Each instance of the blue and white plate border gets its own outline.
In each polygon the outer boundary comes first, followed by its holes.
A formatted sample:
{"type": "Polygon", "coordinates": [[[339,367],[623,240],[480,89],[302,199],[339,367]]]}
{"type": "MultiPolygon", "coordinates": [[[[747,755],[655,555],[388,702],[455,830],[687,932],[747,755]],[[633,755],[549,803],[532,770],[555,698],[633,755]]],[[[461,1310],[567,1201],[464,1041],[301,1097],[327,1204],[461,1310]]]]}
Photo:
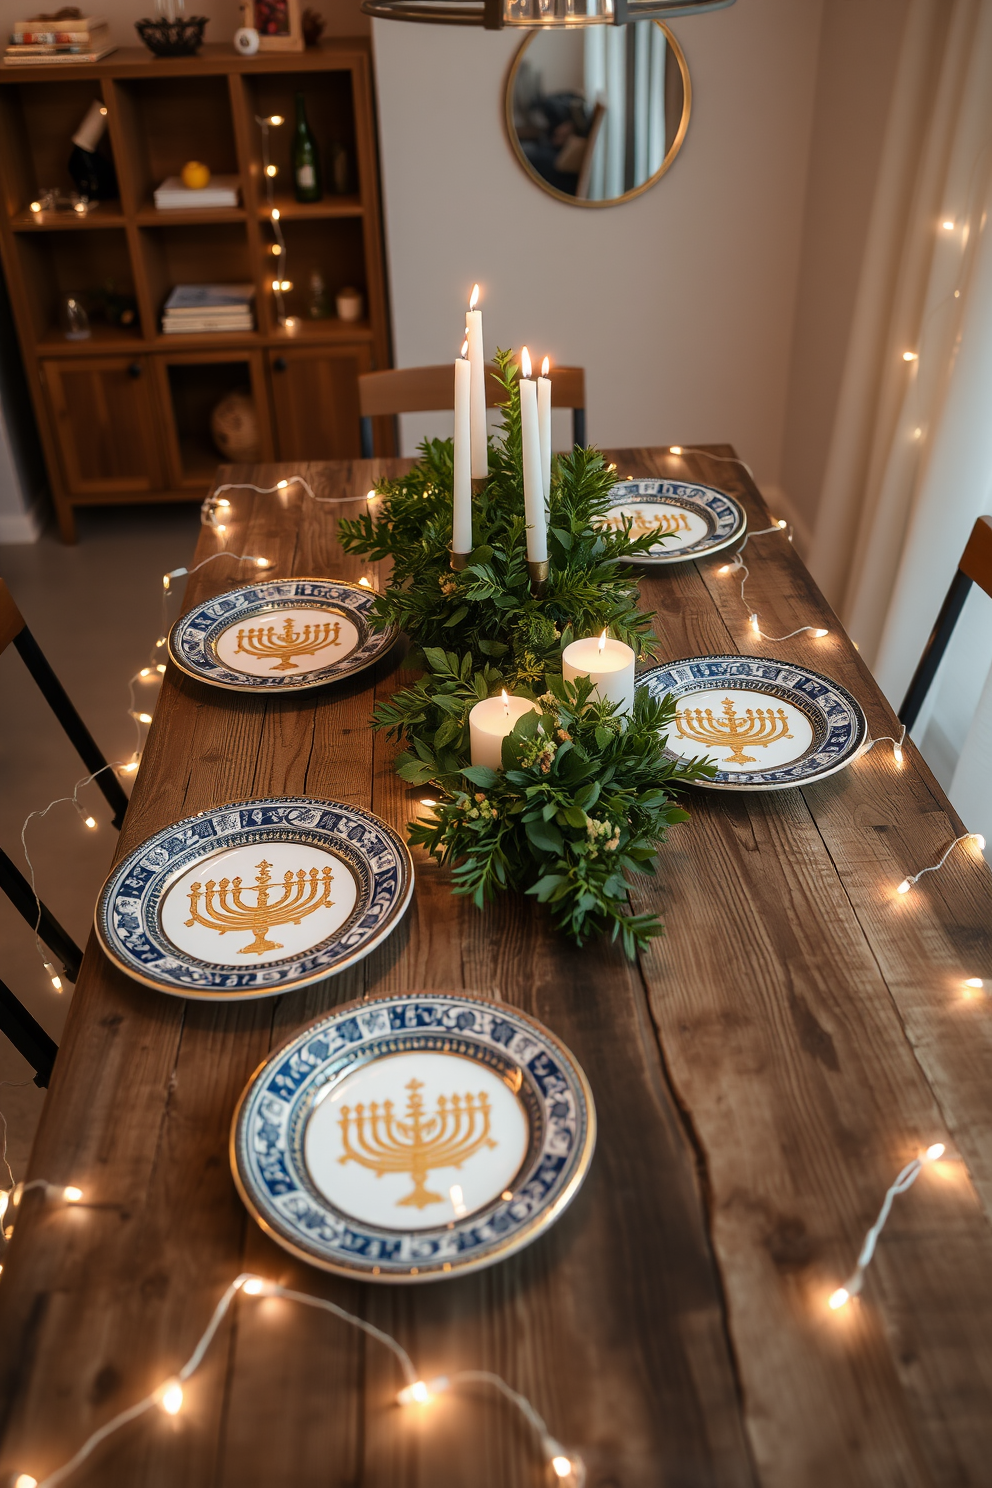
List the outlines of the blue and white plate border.
{"type": "MultiPolygon", "coordinates": [[[[686,658],[655,667],[637,677],[637,686],[645,685],[657,700],[671,692],[677,700],[730,679],[789,703],[812,718],[817,714],[823,721],[823,740],[799,760],[771,770],[717,774],[716,779],[692,782],[704,789],[737,791],[773,791],[807,785],[843,770],[864,751],[869,741],[867,719],[859,703],[845,687],[816,670],[774,659],[731,654],[686,658]]],[[[679,760],[687,758],[667,749],[668,757],[679,760]]]]}
{"type": "Polygon", "coordinates": [[[230,803],[184,819],[160,830],[132,851],[110,874],[98,898],[94,918],[97,935],[107,957],[131,978],[159,992],[190,999],[223,1002],[250,1000],[281,994],[334,975],[357,963],[392,933],[408,908],[414,889],[414,864],[407,845],[391,826],[363,808],[311,797],[281,797],[230,803]],[[251,841],[302,841],[337,853],[351,866],[359,882],[359,901],[351,915],[330,940],[291,957],[252,968],[219,962],[211,964],[177,952],[154,921],[149,929],[147,913],[154,910],[168,886],[194,863],[206,843],[210,854],[251,841]]]}
{"type": "Polygon", "coordinates": [[[614,485],[610,493],[612,501],[610,512],[618,506],[636,503],[648,504],[655,502],[679,505],[705,513],[715,525],[714,532],[691,545],[656,555],[635,555],[623,558],[621,562],[649,567],[678,564],[717,553],[745,535],[747,528],[747,513],[736,498],[716,488],[698,483],[673,481],[656,478],[632,478],[614,485]]]}
{"type": "Polygon", "coordinates": [[[394,645],[397,628],[373,629],[368,619],[377,591],[347,580],[307,577],[262,580],[226,592],[193,607],[176,621],[167,637],[170,659],[188,676],[212,686],[243,693],[297,693],[350,677],[375,664],[394,645]],[[227,629],[239,614],[266,613],[269,606],[281,602],[301,608],[334,608],[356,624],[361,639],[355,650],[328,666],[291,677],[287,674],[254,676],[226,667],[218,660],[211,643],[217,634],[227,629]]]}
{"type": "Polygon", "coordinates": [[[262,1063],[244,1090],[231,1124],[230,1161],[235,1184],[249,1213],[271,1238],[301,1260],[334,1273],[371,1282],[413,1284],[453,1278],[494,1265],[528,1245],[560,1218],[587,1176],[596,1141],[596,1111],[586,1074],[566,1046],[539,1021],[516,1008],[461,992],[426,991],[396,994],[344,1004],[303,1031],[262,1063]],[[544,1104],[541,1146],[522,1171],[524,1182],[511,1200],[497,1199],[474,1214],[428,1231],[386,1230],[342,1214],[318,1194],[303,1174],[292,1172],[290,1149],[299,1111],[328,1080],[336,1079],[362,1061],[362,1048],[387,1042],[386,1054],[416,1047],[459,1053],[463,1040],[488,1046],[503,1059],[515,1063],[544,1104]],[[320,1248],[312,1238],[322,1229],[336,1240],[320,1248]]]}

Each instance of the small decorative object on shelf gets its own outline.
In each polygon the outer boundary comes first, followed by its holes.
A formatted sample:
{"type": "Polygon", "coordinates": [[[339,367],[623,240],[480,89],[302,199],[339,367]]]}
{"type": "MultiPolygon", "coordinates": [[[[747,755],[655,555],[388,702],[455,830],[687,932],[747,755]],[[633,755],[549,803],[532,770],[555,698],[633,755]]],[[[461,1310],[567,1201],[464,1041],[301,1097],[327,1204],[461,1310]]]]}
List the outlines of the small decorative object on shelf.
{"type": "Polygon", "coordinates": [[[305,44],[298,0],[253,0],[254,27],[258,31],[261,51],[304,51],[305,44]]]}
{"type": "Polygon", "coordinates": [[[295,131],[292,148],[292,163],[295,199],[303,203],[314,203],[320,201],[323,195],[318,146],[307,120],[305,101],[302,92],[297,92],[295,100],[296,116],[295,131]]]}
{"type": "Polygon", "coordinates": [[[373,602],[373,622],[403,628],[415,644],[411,660],[428,674],[377,707],[373,724],[407,746],[395,762],[398,774],[413,785],[432,785],[439,796],[409,828],[410,839],[453,867],[454,891],[471,895],[477,906],[504,889],[528,892],[548,905],[557,924],[579,943],[601,931],[620,938],[629,956],[663,929],[654,914],[630,915],[625,871],[650,873],[667,825],[688,818],[671,796],[678,786],[711,776],[712,766],[697,760],[675,760],[664,749],[675,706],[633,687],[633,659],[650,648],[652,617],[637,608],[638,591],[622,561],[647,551],[657,535],[632,536],[630,520],[613,529],[603,524],[616,474],[595,450],[576,448],[550,462],[550,493],[545,506],[536,384],[531,437],[521,425],[521,382],[509,352],[496,352],[497,375],[506,392],[501,439],[471,455],[489,475],[466,479],[473,420],[463,397],[454,441],[427,441],[419,464],[406,476],[380,484],[360,518],[339,523],[344,549],[393,563],[392,582],[373,602]],[[453,495],[456,469],[461,471],[457,520],[453,495]],[[569,658],[574,681],[563,678],[563,655],[569,658]],[[535,468],[527,482],[525,455],[535,468]]]}
{"type": "Polygon", "coordinates": [[[76,192],[65,192],[58,188],[51,188],[44,191],[30,203],[30,210],[35,217],[40,219],[44,213],[50,212],[61,213],[73,212],[80,216],[85,216],[97,209],[99,202],[82,197],[76,192]]]}
{"type": "Polygon", "coordinates": [[[207,17],[185,16],[185,0],[157,0],[158,17],[154,20],[147,18],[136,22],[135,26],[143,42],[155,55],[164,57],[194,55],[203,44],[203,34],[208,21],[207,17]]]}
{"type": "Polygon", "coordinates": [[[330,146],[329,153],[328,183],[336,195],[346,195],[350,189],[351,177],[348,152],[340,141],[333,141],[330,146]]]}
{"type": "Polygon", "coordinates": [[[72,148],[67,167],[80,198],[90,203],[117,197],[119,193],[112,160],[97,152],[97,146],[105,131],[107,122],[107,107],[98,99],[94,99],[79,127],[72,137],[72,148]]]}
{"type": "Polygon", "coordinates": [[[308,308],[308,312],[311,319],[325,319],[330,317],[332,313],[331,305],[324,278],[320,271],[314,270],[310,276],[309,286],[310,294],[308,308]]]}
{"type": "Polygon", "coordinates": [[[240,8],[242,24],[234,33],[233,44],[236,51],[240,54],[246,56],[254,55],[258,52],[260,43],[260,36],[253,23],[253,6],[249,3],[243,3],[240,8]]]}
{"type": "Polygon", "coordinates": [[[235,391],[226,395],[213,409],[210,421],[211,435],[220,454],[229,461],[241,463],[257,462],[260,457],[259,431],[257,413],[253,399],[246,393],[235,391]]]}
{"type": "Polygon", "coordinates": [[[361,321],[364,311],[364,301],[361,292],[353,287],[349,286],[338,291],[336,298],[336,307],[338,316],[341,320],[350,322],[361,321]]]}
{"type": "Polygon", "coordinates": [[[309,7],[303,10],[302,19],[302,31],[306,48],[315,48],[319,46],[321,37],[326,27],[326,22],[323,16],[315,10],[309,7]]]}
{"type": "Polygon", "coordinates": [[[79,297],[71,293],[67,293],[62,296],[60,303],[60,324],[65,340],[78,341],[89,339],[92,335],[88,314],[79,297]]]}

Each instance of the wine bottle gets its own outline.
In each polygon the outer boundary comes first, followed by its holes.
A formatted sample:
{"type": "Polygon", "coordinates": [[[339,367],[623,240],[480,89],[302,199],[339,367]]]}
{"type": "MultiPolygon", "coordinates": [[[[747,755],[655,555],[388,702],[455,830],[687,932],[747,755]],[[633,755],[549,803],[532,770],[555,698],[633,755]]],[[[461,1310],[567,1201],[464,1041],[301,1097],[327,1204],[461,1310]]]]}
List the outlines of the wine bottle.
{"type": "Polygon", "coordinates": [[[66,167],[80,197],[93,201],[116,198],[118,193],[113,161],[97,152],[97,146],[106,128],[107,110],[99,100],[95,100],[72,138],[73,149],[66,167]]]}
{"type": "Polygon", "coordinates": [[[305,203],[318,202],[322,197],[319,153],[315,138],[308,125],[303,93],[296,93],[296,126],[292,156],[295,196],[297,201],[305,203]]]}

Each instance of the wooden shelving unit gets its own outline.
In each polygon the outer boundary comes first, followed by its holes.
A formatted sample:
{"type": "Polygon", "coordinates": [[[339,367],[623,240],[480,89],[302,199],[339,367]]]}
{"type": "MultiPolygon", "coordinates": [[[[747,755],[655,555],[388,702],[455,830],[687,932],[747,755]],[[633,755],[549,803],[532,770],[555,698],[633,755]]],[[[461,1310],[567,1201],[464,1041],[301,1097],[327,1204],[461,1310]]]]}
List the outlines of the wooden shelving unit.
{"type": "MultiPolygon", "coordinates": [[[[258,414],[262,460],[351,458],[359,455],[358,374],[391,365],[369,40],[333,39],[315,50],[241,58],[227,45],[207,45],[193,58],[156,59],[143,48],[124,48],[90,67],[41,66],[0,71],[0,250],[62,535],[73,542],[75,506],[193,499],[205,492],[218,457],[209,437],[209,413],[225,392],[238,388],[252,393],[258,414]],[[113,157],[121,196],[84,216],[31,213],[29,203],[50,186],[72,187],[66,172],[72,134],[95,97],[108,109],[108,132],[103,146],[113,157]],[[165,336],[160,329],[163,304],[174,283],[249,282],[256,284],[255,331],[165,336]],[[351,193],[303,206],[291,196],[290,148],[296,91],[304,94],[311,127],[324,150],[336,139],[349,153],[351,193]],[[243,202],[240,208],[159,212],[152,191],[191,158],[204,159],[215,174],[238,174],[243,202]],[[277,113],[287,122],[270,134],[292,288],[285,300],[296,329],[280,326],[270,284],[276,272],[256,117],[277,113]],[[93,319],[90,339],[69,342],[58,328],[59,295],[92,291],[108,284],[137,299],[136,323],[127,329],[93,319]],[[330,294],[351,283],[365,294],[367,319],[359,323],[308,319],[309,278],[319,268],[330,294]]],[[[382,429],[380,448],[387,449],[390,431],[382,429]]]]}

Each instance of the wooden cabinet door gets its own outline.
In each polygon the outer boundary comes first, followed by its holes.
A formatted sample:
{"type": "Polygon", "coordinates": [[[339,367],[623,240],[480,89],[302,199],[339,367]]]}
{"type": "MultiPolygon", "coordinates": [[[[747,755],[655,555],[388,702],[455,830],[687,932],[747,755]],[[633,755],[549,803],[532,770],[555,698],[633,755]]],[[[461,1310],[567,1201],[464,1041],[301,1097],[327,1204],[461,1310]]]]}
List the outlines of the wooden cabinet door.
{"type": "Polygon", "coordinates": [[[360,457],[360,422],[357,377],[372,368],[371,346],[363,343],[329,347],[295,347],[269,353],[278,458],[282,460],[347,459],[360,457]]]}
{"type": "Polygon", "coordinates": [[[154,409],[154,386],[145,357],[120,357],[94,358],[82,357],[43,361],[42,366],[68,492],[80,496],[135,492],[149,492],[164,488],[163,470],[154,409]]]}

